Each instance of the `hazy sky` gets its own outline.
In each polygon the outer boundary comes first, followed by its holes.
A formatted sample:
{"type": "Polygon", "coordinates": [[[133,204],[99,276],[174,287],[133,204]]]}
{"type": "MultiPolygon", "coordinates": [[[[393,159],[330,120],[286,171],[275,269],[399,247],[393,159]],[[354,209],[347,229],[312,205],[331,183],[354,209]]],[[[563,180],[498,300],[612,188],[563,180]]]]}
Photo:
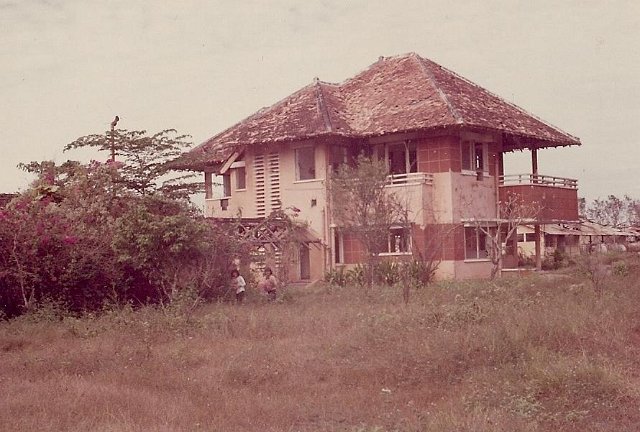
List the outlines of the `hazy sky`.
{"type": "MultiPolygon", "coordinates": [[[[0,0],[0,193],[24,189],[32,178],[15,168],[20,161],[81,159],[90,156],[62,152],[62,147],[79,136],[106,131],[115,114],[121,116],[119,127],[154,132],[171,127],[192,136],[195,145],[260,109],[279,100],[317,78],[337,83],[368,67],[382,55],[389,56],[413,51],[454,71],[582,140],[583,146],[539,151],[539,173],[579,179],[580,194],[591,199],[613,193],[640,198],[640,184],[636,174],[640,160],[640,3],[636,1],[480,1],[266,0],[262,1],[122,0],[108,1],[0,0]]],[[[522,153],[505,161],[509,173],[530,172],[530,154],[522,153]]]]}

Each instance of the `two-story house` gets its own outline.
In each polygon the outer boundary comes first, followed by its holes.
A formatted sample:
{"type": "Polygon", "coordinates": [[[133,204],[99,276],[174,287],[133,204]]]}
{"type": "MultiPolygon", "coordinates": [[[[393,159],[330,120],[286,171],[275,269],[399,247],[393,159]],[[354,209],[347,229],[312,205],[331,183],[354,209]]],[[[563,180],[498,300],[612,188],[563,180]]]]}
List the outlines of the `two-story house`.
{"type": "Polygon", "coordinates": [[[509,193],[516,193],[524,200],[542,203],[536,226],[546,223],[578,220],[577,182],[571,179],[539,174],[536,152],[544,148],[580,145],[579,139],[556,128],[447,69],[414,53],[392,57],[381,57],[366,70],[337,85],[318,80],[209,139],[191,151],[190,156],[199,161],[192,166],[204,171],[206,188],[205,215],[215,218],[261,218],[278,209],[292,206],[300,210],[299,218],[307,222],[320,247],[301,248],[293,279],[316,279],[335,266],[355,264],[362,260],[361,246],[333,222],[328,194],[328,180],[335,166],[364,150],[385,160],[390,171],[389,188],[407,197],[412,218],[410,231],[403,225],[391,230],[385,255],[402,257],[410,252],[410,248],[425,248],[434,233],[446,233],[438,242],[440,250],[438,276],[453,278],[483,277],[489,275],[492,266],[487,257],[488,240],[472,221],[485,220],[487,224],[500,218],[498,203],[509,193]],[[515,151],[531,151],[531,173],[512,176],[503,175],[503,154],[515,151]],[[214,179],[222,176],[221,196],[215,196],[214,179]]]}

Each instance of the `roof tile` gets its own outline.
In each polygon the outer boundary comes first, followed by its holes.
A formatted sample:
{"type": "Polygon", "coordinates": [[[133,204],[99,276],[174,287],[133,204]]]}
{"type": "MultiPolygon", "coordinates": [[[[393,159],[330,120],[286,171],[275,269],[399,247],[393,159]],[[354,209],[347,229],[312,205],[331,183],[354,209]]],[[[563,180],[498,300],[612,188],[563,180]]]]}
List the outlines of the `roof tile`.
{"type": "Polygon", "coordinates": [[[221,161],[230,155],[238,146],[310,138],[329,134],[353,137],[376,136],[394,132],[464,126],[492,130],[538,143],[542,146],[579,145],[579,140],[447,69],[414,53],[381,59],[364,71],[340,84],[333,84],[316,81],[273,105],[258,112],[206,141],[192,150],[191,154],[198,154],[212,161],[221,161]]]}

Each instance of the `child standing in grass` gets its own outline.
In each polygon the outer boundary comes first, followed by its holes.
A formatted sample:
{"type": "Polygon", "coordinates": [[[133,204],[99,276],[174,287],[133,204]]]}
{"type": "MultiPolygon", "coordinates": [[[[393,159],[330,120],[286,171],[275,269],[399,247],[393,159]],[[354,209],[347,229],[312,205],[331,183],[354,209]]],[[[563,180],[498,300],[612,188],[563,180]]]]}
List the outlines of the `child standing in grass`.
{"type": "Polygon", "coordinates": [[[272,271],[270,267],[265,267],[263,274],[263,279],[258,283],[258,288],[263,290],[267,296],[268,299],[272,301],[276,300],[276,297],[278,282],[272,271]]]}
{"type": "Polygon", "coordinates": [[[246,285],[244,278],[240,275],[238,270],[234,269],[231,273],[231,287],[235,290],[236,300],[238,304],[242,303],[245,295],[246,285]]]}

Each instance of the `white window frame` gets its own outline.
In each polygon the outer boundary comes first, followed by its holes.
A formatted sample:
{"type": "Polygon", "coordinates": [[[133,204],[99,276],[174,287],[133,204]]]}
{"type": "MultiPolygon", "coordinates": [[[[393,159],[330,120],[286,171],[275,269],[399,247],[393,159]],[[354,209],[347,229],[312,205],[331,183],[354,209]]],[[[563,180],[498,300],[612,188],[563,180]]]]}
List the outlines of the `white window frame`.
{"type": "MultiPolygon", "coordinates": [[[[481,228],[475,225],[464,225],[464,245],[465,261],[490,261],[489,252],[487,243],[486,234],[482,232],[481,228]],[[475,252],[475,256],[468,256],[467,251],[467,241],[469,233],[472,229],[474,234],[475,252]],[[483,235],[485,239],[484,245],[484,249],[480,247],[480,239],[483,235]]],[[[490,228],[488,225],[486,228],[490,228]]]]}
{"type": "Polygon", "coordinates": [[[476,175],[479,172],[485,173],[489,172],[488,150],[489,144],[488,142],[482,142],[471,140],[463,140],[460,145],[461,151],[461,169],[463,173],[476,175]],[[478,167],[476,148],[480,147],[482,152],[481,154],[482,160],[482,167],[478,167]],[[471,165],[466,167],[462,165],[465,160],[464,154],[466,153],[467,159],[471,165]]]}
{"type": "Polygon", "coordinates": [[[242,191],[246,190],[247,179],[246,166],[245,161],[236,161],[231,165],[230,169],[234,172],[235,182],[235,191],[242,191]],[[244,187],[240,187],[240,179],[243,179],[244,187]]]}
{"type": "Polygon", "coordinates": [[[334,249],[333,254],[333,260],[334,264],[345,264],[344,247],[344,237],[342,232],[334,228],[333,245],[334,249]]]}
{"type": "Polygon", "coordinates": [[[232,193],[231,189],[231,176],[229,172],[222,174],[222,198],[227,198],[231,197],[232,193]]]}
{"type": "Polygon", "coordinates": [[[386,250],[378,254],[381,256],[404,255],[410,255],[412,250],[412,243],[411,228],[404,226],[391,226],[387,239],[386,250]],[[398,239],[399,236],[393,233],[399,231],[406,236],[404,241],[405,245],[405,250],[399,250],[398,239]]]}
{"type": "Polygon", "coordinates": [[[390,174],[394,174],[391,171],[391,167],[389,155],[390,153],[390,147],[399,146],[403,146],[405,153],[404,170],[400,173],[394,173],[397,175],[403,174],[407,174],[417,172],[418,164],[418,156],[417,145],[414,141],[410,140],[405,140],[405,141],[385,143],[384,147],[385,159],[385,164],[390,174]],[[414,146],[415,159],[412,164],[410,146],[414,146]]]}

